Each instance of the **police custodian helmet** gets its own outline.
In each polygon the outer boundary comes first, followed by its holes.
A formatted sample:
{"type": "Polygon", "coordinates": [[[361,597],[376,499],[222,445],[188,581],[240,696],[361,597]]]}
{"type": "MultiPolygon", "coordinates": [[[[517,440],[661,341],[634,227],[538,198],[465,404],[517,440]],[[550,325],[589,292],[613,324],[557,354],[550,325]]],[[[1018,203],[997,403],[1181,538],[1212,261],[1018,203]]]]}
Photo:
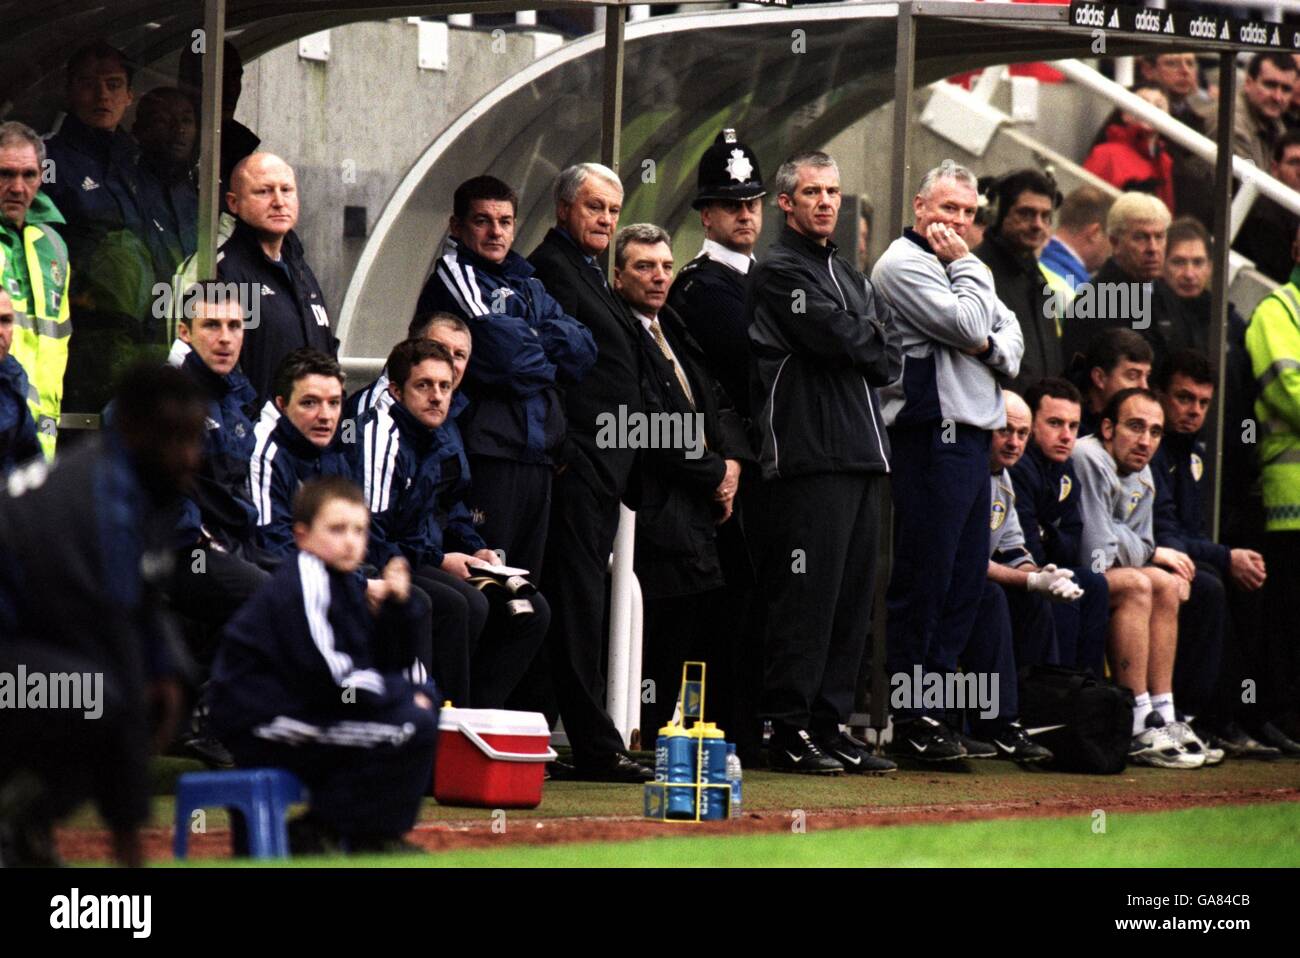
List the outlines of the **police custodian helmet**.
{"type": "Polygon", "coordinates": [[[764,196],[766,192],[763,185],[757,157],[745,144],[738,142],[734,129],[724,129],[701,157],[698,174],[697,195],[692,204],[695,209],[701,209],[709,202],[719,200],[744,201],[764,196]]]}

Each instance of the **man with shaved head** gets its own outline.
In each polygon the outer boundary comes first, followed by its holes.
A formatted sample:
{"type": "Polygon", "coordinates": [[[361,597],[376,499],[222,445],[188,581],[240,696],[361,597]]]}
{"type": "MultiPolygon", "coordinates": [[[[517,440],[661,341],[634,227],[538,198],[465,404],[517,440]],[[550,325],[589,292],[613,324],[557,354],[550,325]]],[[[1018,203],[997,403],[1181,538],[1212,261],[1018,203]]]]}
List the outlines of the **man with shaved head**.
{"type": "Polygon", "coordinates": [[[246,329],[240,365],[256,391],[259,406],[270,398],[274,373],[283,358],[297,348],[310,347],[337,359],[338,341],[333,332],[321,289],[305,258],[302,244],[294,229],[300,213],[295,171],[277,155],[258,152],[245,157],[234,168],[226,201],[237,220],[233,234],[219,249],[218,276],[221,281],[238,283],[237,295],[245,309],[246,329]]]}

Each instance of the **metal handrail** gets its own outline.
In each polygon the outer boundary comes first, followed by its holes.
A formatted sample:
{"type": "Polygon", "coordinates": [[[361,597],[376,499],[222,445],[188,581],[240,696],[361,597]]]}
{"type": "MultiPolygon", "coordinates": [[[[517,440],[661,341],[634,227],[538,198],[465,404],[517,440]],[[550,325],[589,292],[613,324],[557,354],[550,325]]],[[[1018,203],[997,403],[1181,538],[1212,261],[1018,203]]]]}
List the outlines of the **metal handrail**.
{"type": "MultiPolygon", "coordinates": [[[[1075,82],[1092,90],[1126,111],[1148,122],[1160,133],[1208,162],[1214,163],[1218,150],[1214,141],[1197,132],[1080,61],[1068,59],[1053,62],[1052,66],[1075,82]]],[[[1240,156],[1233,156],[1232,169],[1234,177],[1300,217],[1300,193],[1288,187],[1240,156]]],[[[1239,213],[1233,211],[1230,243],[1245,217],[1244,207],[1239,213]]]]}

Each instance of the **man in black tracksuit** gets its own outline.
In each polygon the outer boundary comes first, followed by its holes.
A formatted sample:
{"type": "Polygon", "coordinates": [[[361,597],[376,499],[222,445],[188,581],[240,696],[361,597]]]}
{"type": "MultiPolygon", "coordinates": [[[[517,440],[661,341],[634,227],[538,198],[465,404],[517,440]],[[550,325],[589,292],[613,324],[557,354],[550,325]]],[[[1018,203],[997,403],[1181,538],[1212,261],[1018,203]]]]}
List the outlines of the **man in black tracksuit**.
{"type": "MultiPolygon", "coordinates": [[[[669,234],[653,224],[635,224],[620,231],[616,245],[614,286],[644,330],[642,345],[646,373],[643,388],[649,413],[682,423],[682,447],[645,449],[640,466],[643,499],[637,514],[635,571],[644,599],[643,677],[654,681],[655,697],[642,705],[642,733],[650,738],[672,717],[684,659],[707,660],[711,680],[729,658],[727,636],[740,630],[723,599],[724,575],[720,554],[718,526],[735,521],[732,514],[741,471],[741,458],[752,458],[740,419],[704,365],[703,355],[679,316],[665,305],[673,267],[669,234]]],[[[719,715],[717,690],[729,684],[724,674],[721,682],[709,682],[709,701],[719,715]]]]}
{"type": "Polygon", "coordinates": [[[303,245],[293,229],[298,219],[298,198],[293,170],[280,158],[268,153],[255,153],[236,164],[226,200],[239,220],[233,233],[219,250],[217,270],[220,281],[238,283],[241,300],[251,311],[241,357],[242,370],[254,387],[258,407],[270,399],[274,373],[285,356],[295,349],[308,346],[337,359],[338,341],[333,333],[320,286],[305,259],[303,245]]]}
{"type": "Polygon", "coordinates": [[[762,440],[760,456],[766,487],[763,587],[767,613],[763,712],[774,724],[769,756],[773,770],[822,773],[884,771],[896,766],[874,756],[840,728],[852,711],[856,682],[870,624],[881,500],[889,467],[887,439],[874,389],[899,378],[901,357],[880,315],[873,288],[830,244],[840,205],[838,168],[825,153],[801,153],[784,163],[774,185],[786,222],[779,239],[753,273],[750,289],[751,340],[757,364],[755,407],[762,440]]]}
{"type": "Polygon", "coordinates": [[[990,268],[998,298],[1017,316],[1025,346],[1018,374],[1007,387],[1021,393],[1044,377],[1060,375],[1064,367],[1053,297],[1037,262],[1036,251],[1048,240],[1054,210],[1060,201],[1060,196],[1051,180],[1037,170],[1023,169],[1012,173],[997,182],[998,206],[997,218],[983,241],[972,252],[990,268]]]}
{"type": "Polygon", "coordinates": [[[139,865],[142,851],[137,829],[149,820],[151,706],[160,725],[155,739],[167,742],[179,710],[174,631],[161,595],[169,567],[178,493],[196,469],[204,427],[204,401],[195,385],[178,371],[149,365],[128,372],[117,389],[113,424],[50,467],[40,458],[10,476],[7,495],[0,493],[0,672],[103,674],[96,707],[83,699],[84,708],[0,709],[0,865],[56,864],[50,826],[89,798],[113,833],[115,858],[122,864],[139,865]]]}

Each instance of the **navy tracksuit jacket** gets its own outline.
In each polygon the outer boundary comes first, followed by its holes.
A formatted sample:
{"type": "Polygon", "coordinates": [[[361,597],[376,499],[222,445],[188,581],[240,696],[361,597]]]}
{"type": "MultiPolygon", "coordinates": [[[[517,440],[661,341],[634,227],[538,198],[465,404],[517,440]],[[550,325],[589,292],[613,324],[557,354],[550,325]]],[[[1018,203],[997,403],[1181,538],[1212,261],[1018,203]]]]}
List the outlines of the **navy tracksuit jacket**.
{"type": "Polygon", "coordinates": [[[1078,564],[1079,546],[1083,525],[1079,509],[1080,487],[1071,462],[1057,463],[1047,458],[1031,439],[1023,456],[1009,471],[1016,495],[1016,510],[1028,549],[1039,568],[1049,563],[1074,570],[1076,583],[1084,589],[1084,596],[1075,603],[1051,603],[1057,637],[1058,664],[1101,674],[1109,612],[1108,585],[1104,576],[1078,564]]]}
{"type": "Polygon", "coordinates": [[[292,510],[293,497],[302,483],[324,476],[336,475],[353,478],[352,468],[341,440],[341,431],[337,431],[331,444],[324,449],[318,448],[275,408],[273,402],[267,402],[254,429],[254,446],[249,463],[249,481],[250,493],[257,512],[257,543],[270,554],[284,556],[294,553],[292,510]]]}
{"type": "Polygon", "coordinates": [[[0,479],[17,465],[40,454],[35,423],[31,415],[27,402],[30,387],[27,375],[21,364],[11,355],[7,355],[0,364],[0,479]]]}
{"type": "Polygon", "coordinates": [[[377,619],[367,609],[363,577],[334,570],[311,553],[299,553],[295,560],[283,562],[271,580],[229,621],[214,663],[210,688],[210,711],[213,727],[241,765],[279,765],[297,773],[311,789],[313,814],[345,835],[399,836],[412,826],[431,774],[438,714],[414,705],[414,691],[421,690],[436,704],[438,692],[431,684],[413,686],[393,663],[383,663],[382,648],[413,645],[420,618],[417,603],[386,604],[377,619]]]}

